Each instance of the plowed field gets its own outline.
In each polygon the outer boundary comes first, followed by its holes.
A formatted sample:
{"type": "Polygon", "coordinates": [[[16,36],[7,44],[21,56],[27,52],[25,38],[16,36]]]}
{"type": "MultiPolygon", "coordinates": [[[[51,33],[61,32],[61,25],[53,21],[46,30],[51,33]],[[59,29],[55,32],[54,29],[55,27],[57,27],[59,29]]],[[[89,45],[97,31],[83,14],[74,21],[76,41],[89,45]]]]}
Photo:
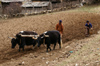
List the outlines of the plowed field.
{"type": "MultiPolygon", "coordinates": [[[[58,47],[55,48],[57,49],[50,52],[49,53],[53,54],[54,52],[54,55],[52,55],[48,56],[48,54],[46,55],[45,56],[46,52],[45,53],[46,49],[46,48],[42,46],[41,47],[40,49],[36,48],[34,50],[30,48],[32,48],[32,46],[25,47],[25,51],[18,52],[18,47],[17,45],[15,49],[11,49],[11,44],[10,40],[11,41],[8,37],[10,36],[13,37],[13,35],[14,35],[20,31],[33,31],[33,30],[37,32],[39,34],[40,34],[46,31],[51,30],[55,30],[55,27],[56,25],[59,21],[60,20],[64,21],[62,22],[64,27],[63,41],[63,45],[66,46],[69,44],[67,43],[66,45],[66,42],[70,41],[74,39],[81,39],[85,38],[85,24],[88,19],[92,24],[93,25],[93,29],[92,34],[98,33],[97,32],[100,28],[100,16],[99,14],[83,12],[68,12],[64,11],[66,12],[53,13],[44,15],[30,16],[20,18],[16,18],[4,20],[0,20],[0,64],[14,60],[21,61],[18,59],[24,57],[25,59],[25,55],[31,54],[29,55],[33,54],[32,57],[34,54],[34,58],[33,59],[29,59],[28,57],[27,62],[28,64],[28,60],[33,66],[37,66],[37,64],[41,64],[44,63],[41,58],[44,57],[44,56],[49,58],[49,60],[52,60],[58,56],[62,54],[63,53],[59,53],[60,50],[64,50],[63,47],[61,48],[63,49],[59,49],[58,47]]],[[[17,62],[13,64],[13,63],[12,61],[13,66],[17,66],[17,62]]],[[[7,64],[7,66],[12,66],[8,64],[7,64]]],[[[67,50],[65,49],[67,52],[68,50],[67,48],[67,50]]],[[[25,65],[27,66],[27,64],[25,65]]],[[[26,57],[27,59],[27,56],[26,57]]]]}

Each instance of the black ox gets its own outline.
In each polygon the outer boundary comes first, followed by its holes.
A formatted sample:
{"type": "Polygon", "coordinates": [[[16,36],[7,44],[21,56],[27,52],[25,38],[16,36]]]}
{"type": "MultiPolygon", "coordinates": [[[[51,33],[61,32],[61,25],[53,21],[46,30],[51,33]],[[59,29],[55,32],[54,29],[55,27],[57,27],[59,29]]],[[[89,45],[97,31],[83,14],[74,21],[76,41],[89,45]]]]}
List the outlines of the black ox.
{"type": "Polygon", "coordinates": [[[47,51],[46,49],[47,53],[49,48],[51,52],[50,44],[54,44],[54,47],[53,48],[54,50],[57,42],[59,43],[59,48],[61,48],[61,39],[59,31],[54,30],[56,31],[54,31],[49,31],[45,32],[39,36],[37,40],[38,42],[38,46],[39,48],[41,44],[46,44],[47,46],[47,51]]]}
{"type": "Polygon", "coordinates": [[[33,32],[33,31],[21,31],[21,32],[19,32],[18,34],[16,34],[15,38],[12,38],[11,43],[12,44],[12,48],[15,48],[16,44],[18,44],[19,45],[19,52],[21,48],[23,49],[24,52],[24,46],[27,45],[28,47],[29,45],[33,45],[33,47],[36,45],[37,42],[37,40],[35,40],[37,34],[38,35],[36,32],[33,32]],[[34,35],[32,37],[30,35],[34,35]],[[25,36],[25,35],[27,35],[25,36]],[[29,35],[29,36],[28,35],[29,35]]]}

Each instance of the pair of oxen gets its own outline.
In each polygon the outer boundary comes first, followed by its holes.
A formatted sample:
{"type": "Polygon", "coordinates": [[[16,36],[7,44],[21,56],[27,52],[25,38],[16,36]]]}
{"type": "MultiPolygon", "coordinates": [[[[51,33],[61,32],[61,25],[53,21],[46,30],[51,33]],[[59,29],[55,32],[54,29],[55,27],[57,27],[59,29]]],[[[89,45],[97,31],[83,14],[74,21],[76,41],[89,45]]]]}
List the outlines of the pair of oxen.
{"type": "Polygon", "coordinates": [[[32,31],[20,31],[20,32],[16,34],[15,38],[9,37],[11,40],[12,48],[16,48],[15,47],[18,43],[19,47],[19,52],[21,48],[22,49],[23,49],[24,52],[24,46],[27,45],[28,46],[33,45],[33,49],[37,43],[37,45],[39,48],[41,44],[43,44],[47,46],[47,51],[46,49],[47,53],[49,48],[51,52],[50,44],[54,44],[53,50],[54,49],[55,49],[56,44],[58,41],[59,47],[60,49],[61,47],[61,37],[59,31],[53,30],[55,31],[47,31],[45,32],[40,35],[39,36],[36,32],[32,31]]]}

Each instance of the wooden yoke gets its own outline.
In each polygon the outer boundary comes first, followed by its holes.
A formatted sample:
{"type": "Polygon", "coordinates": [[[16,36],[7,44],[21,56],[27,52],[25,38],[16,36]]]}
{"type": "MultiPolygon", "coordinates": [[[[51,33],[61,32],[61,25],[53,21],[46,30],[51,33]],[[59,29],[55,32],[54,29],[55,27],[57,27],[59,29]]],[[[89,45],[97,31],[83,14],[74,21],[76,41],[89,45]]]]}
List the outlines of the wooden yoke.
{"type": "Polygon", "coordinates": [[[33,37],[31,38],[36,39],[40,36],[38,35],[24,35],[20,34],[22,38],[23,37],[33,37]]]}

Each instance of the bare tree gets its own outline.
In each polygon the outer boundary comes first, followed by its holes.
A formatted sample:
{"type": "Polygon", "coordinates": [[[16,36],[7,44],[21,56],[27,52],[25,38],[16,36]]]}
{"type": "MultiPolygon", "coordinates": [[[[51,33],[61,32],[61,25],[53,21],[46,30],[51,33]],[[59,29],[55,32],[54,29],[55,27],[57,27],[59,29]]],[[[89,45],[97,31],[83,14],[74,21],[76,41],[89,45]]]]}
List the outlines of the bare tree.
{"type": "Polygon", "coordinates": [[[53,0],[49,0],[50,5],[50,9],[53,10],[52,1],[53,0]]]}
{"type": "Polygon", "coordinates": [[[12,17],[13,15],[17,15],[16,14],[21,12],[22,8],[21,8],[19,3],[10,3],[10,5],[6,7],[5,13],[10,16],[12,17]]]}
{"type": "Polygon", "coordinates": [[[64,10],[64,0],[61,0],[62,7],[64,10]]]}

